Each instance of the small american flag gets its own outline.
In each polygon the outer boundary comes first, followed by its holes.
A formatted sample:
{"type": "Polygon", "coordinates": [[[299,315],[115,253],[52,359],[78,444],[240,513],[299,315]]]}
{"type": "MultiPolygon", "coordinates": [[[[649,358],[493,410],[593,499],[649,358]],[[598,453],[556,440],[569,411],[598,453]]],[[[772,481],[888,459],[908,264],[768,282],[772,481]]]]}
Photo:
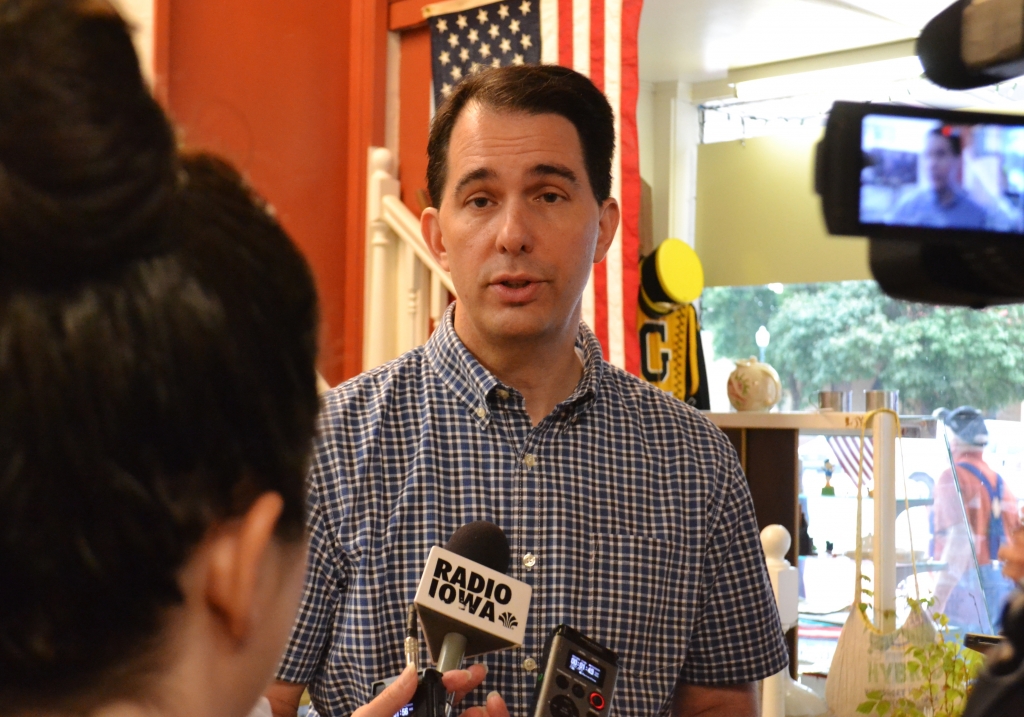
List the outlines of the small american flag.
{"type": "MultiPolygon", "coordinates": [[[[858,468],[860,461],[861,440],[859,436],[828,436],[826,440],[835,455],[840,468],[852,481],[856,486],[858,477],[858,468]]],[[[864,442],[863,465],[863,484],[870,489],[873,482],[873,442],[869,439],[864,442]]]]}
{"type": "Polygon", "coordinates": [[[612,196],[619,200],[622,220],[606,259],[595,265],[582,299],[582,316],[600,341],[607,361],[636,375],[640,373],[640,354],[636,323],[639,282],[639,240],[640,184],[636,112],[638,92],[637,41],[642,0],[446,0],[422,8],[431,32],[434,107],[439,106],[459,80],[486,67],[519,64],[560,64],[588,76],[607,97],[614,111],[617,145],[612,167],[612,196]]]}
{"type": "Polygon", "coordinates": [[[539,0],[522,0],[518,2],[503,0],[467,10],[452,12],[430,18],[433,73],[434,106],[439,106],[461,79],[484,68],[541,63],[541,49],[539,0]]]}

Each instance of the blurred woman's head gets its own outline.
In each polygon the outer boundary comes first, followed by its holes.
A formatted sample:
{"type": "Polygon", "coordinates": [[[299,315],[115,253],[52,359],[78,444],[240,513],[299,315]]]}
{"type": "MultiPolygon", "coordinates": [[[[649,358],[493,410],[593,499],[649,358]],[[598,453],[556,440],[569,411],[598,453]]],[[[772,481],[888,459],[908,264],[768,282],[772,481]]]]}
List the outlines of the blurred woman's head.
{"type": "MultiPolygon", "coordinates": [[[[154,698],[154,685],[167,680],[219,683],[223,695],[261,692],[293,619],[304,566],[303,485],[318,404],[315,387],[317,300],[308,266],[265,206],[230,166],[210,156],[179,154],[171,126],[145,87],[126,25],[105,0],[0,0],[0,714],[53,710],[90,711],[105,703],[154,698]],[[208,658],[180,662],[199,643],[208,658]]],[[[222,705],[229,713],[249,706],[222,705]]]]}

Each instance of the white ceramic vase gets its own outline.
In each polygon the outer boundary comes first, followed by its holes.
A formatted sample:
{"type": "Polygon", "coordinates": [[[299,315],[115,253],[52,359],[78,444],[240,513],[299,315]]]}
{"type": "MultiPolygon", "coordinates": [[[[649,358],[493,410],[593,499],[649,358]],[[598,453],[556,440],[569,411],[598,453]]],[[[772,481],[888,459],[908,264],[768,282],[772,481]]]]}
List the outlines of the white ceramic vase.
{"type": "Polygon", "coordinates": [[[736,361],[736,368],[729,377],[727,389],[730,402],[737,411],[769,411],[781,398],[781,384],[777,372],[768,364],[759,362],[755,357],[736,361]]]}

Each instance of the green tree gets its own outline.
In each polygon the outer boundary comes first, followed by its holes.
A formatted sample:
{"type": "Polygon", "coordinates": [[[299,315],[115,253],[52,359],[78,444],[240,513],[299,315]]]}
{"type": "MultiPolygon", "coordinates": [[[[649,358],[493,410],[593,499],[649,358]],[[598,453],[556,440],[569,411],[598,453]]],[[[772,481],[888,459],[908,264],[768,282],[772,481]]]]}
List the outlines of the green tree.
{"type": "Polygon", "coordinates": [[[940,406],[973,405],[989,412],[1024,398],[1024,306],[995,307],[983,311],[925,305],[895,300],[882,294],[874,282],[845,282],[828,284],[787,286],[779,296],[762,287],[716,288],[705,292],[703,322],[714,334],[715,354],[737,359],[756,354],[753,336],[758,326],[766,324],[772,336],[766,360],[775,367],[795,406],[800,406],[817,391],[839,382],[870,380],[879,388],[899,388],[905,412],[928,412],[940,406]]]}
{"type": "Polygon", "coordinates": [[[705,328],[713,327],[716,356],[737,359],[758,355],[759,351],[754,338],[759,326],[766,325],[778,308],[779,296],[765,286],[745,286],[741,287],[713,287],[705,290],[701,302],[702,309],[701,320],[705,328]]]}

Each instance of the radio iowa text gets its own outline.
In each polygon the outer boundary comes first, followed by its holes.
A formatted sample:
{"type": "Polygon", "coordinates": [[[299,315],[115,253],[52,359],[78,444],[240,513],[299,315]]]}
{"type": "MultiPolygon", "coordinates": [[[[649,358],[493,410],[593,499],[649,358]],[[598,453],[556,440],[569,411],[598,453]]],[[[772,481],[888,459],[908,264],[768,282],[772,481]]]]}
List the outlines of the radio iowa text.
{"type": "MultiPolygon", "coordinates": [[[[512,589],[504,583],[497,583],[492,579],[487,579],[475,572],[469,572],[468,576],[465,568],[459,565],[453,569],[453,565],[444,559],[438,558],[428,593],[431,598],[435,597],[450,605],[458,599],[461,608],[482,619],[487,619],[493,623],[495,619],[495,602],[502,605],[508,604],[512,597],[512,589]]],[[[504,619],[505,627],[511,627],[504,619]]]]}

